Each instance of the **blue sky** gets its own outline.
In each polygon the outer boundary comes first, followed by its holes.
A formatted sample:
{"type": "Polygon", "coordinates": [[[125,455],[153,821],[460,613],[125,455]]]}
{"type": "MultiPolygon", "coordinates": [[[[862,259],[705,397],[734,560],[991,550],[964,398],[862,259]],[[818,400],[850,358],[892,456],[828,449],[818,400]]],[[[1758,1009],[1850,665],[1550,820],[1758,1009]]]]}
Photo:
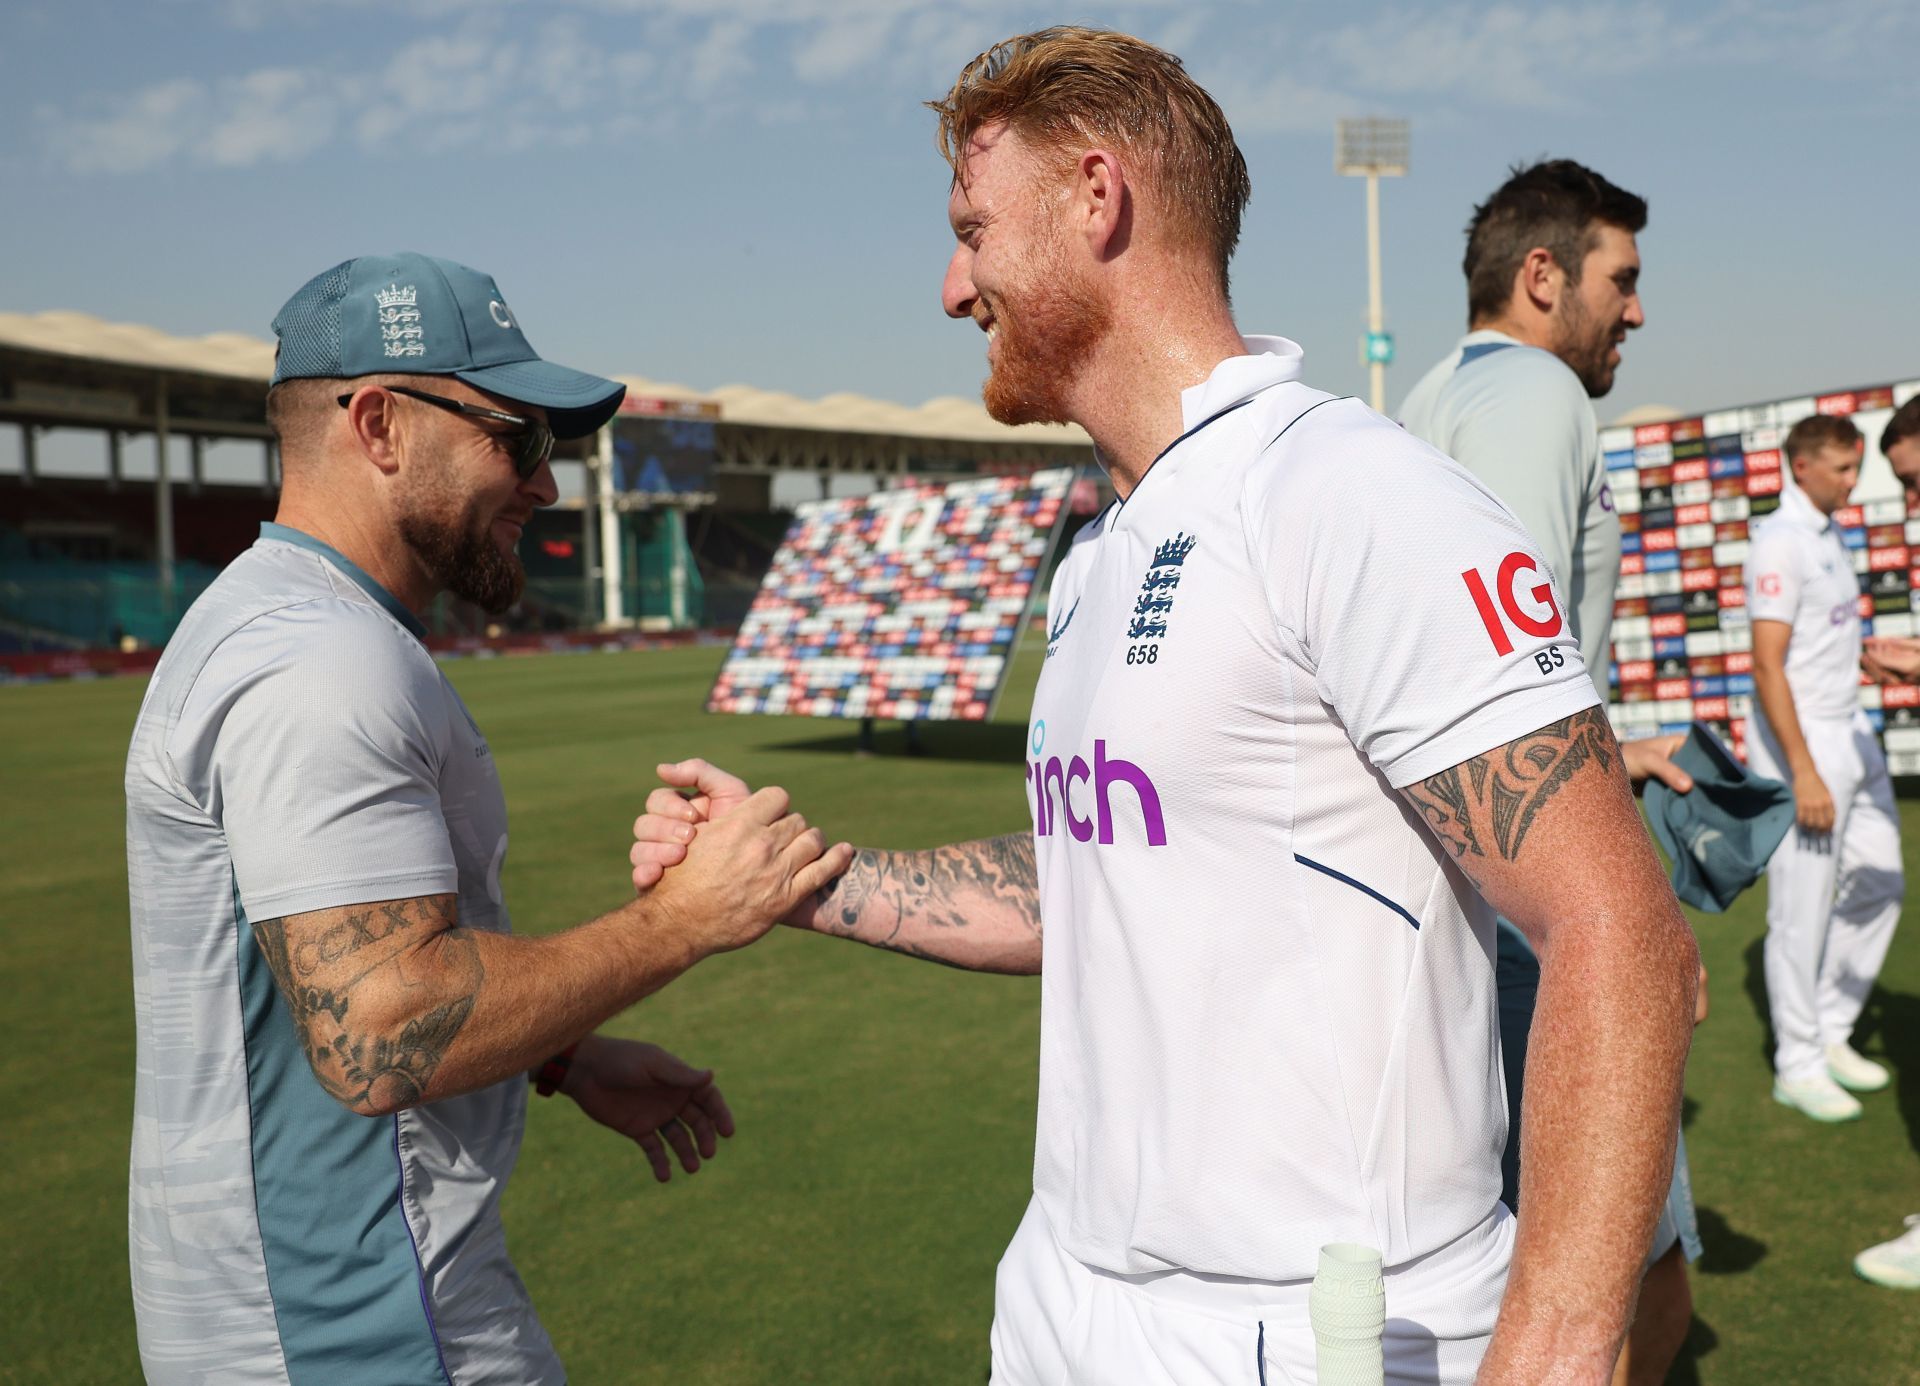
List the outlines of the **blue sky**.
{"type": "Polygon", "coordinates": [[[1386,306],[1401,351],[1387,388],[1394,403],[1463,330],[1462,226],[1511,161],[1547,154],[1579,157],[1651,201],[1643,247],[1648,327],[1633,337],[1603,419],[1654,400],[1694,409],[1920,375],[1920,295],[1913,264],[1920,184],[1911,174],[1920,132],[1920,7],[1907,0],[1708,0],[1695,4],[1446,4],[1124,0],[1099,6],[923,0],[12,0],[0,9],[0,310],[76,309],[189,335],[236,329],[263,337],[277,305],[309,275],[354,253],[417,247],[493,272],[542,353],[582,367],[711,387],[737,381],[814,396],[846,389],[907,402],[978,391],[985,339],[939,313],[946,177],[921,100],[942,94],[963,62],[995,40],[1052,22],[1091,22],[1129,30],[1174,49],[1223,104],[1250,163],[1255,191],[1233,277],[1241,326],[1302,340],[1314,384],[1363,393],[1357,346],[1365,302],[1363,185],[1332,172],[1332,123],[1343,114],[1397,114],[1413,121],[1413,173],[1384,187],[1386,306]]]}

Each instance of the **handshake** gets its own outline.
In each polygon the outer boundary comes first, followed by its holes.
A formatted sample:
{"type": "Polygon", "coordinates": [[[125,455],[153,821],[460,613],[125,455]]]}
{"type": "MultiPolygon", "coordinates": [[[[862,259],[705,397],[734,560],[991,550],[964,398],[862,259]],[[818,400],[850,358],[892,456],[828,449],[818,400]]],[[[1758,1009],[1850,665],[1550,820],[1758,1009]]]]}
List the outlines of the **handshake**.
{"type": "Polygon", "coordinates": [[[698,758],[656,767],[665,784],[648,795],[645,813],[635,821],[631,861],[634,889],[651,905],[658,918],[702,956],[745,947],[782,921],[804,925],[813,915],[818,896],[848,869],[855,855],[849,843],[828,844],[824,834],[790,809],[789,795],[777,786],[751,791],[744,781],[698,758]]]}
{"type": "Polygon", "coordinates": [[[1920,682],[1920,639],[1908,637],[1870,637],[1863,642],[1862,670],[1871,681],[1880,684],[1920,682]]]}

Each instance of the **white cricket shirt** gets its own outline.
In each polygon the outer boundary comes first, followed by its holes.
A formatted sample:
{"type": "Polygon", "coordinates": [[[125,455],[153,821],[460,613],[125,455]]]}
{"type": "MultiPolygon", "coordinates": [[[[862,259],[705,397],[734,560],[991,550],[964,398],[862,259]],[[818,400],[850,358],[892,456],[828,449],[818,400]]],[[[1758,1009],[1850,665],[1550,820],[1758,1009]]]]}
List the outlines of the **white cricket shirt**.
{"type": "MultiPolygon", "coordinates": [[[[1798,718],[1849,721],[1859,709],[1859,670],[1862,642],[1858,582],[1851,553],[1845,546],[1837,527],[1790,478],[1784,480],[1779,508],[1752,528],[1745,578],[1750,619],[1784,622],[1791,627],[1785,663],[1787,679],[1798,718]]],[[[1752,714],[1764,723],[1757,697],[1752,714]]]]}
{"type": "Polygon", "coordinates": [[[1124,504],[1111,507],[1078,536],[1050,591],[1050,644],[1028,731],[1027,762],[1046,936],[1035,1191],[1064,1247],[1086,1264],[1127,1274],[1175,1268],[1271,1281],[1311,1277],[1320,1245],[1343,1239],[1379,1246],[1390,1266],[1444,1246],[1486,1220],[1498,1198],[1505,1115],[1495,1036],[1492,913],[1396,791],[1597,703],[1540,553],[1494,495],[1456,464],[1358,403],[1300,385],[1300,349],[1282,338],[1248,338],[1248,351],[1181,396],[1186,433],[1162,454],[1124,504]]]}
{"type": "Polygon", "coordinates": [[[1469,332],[1449,355],[1424,376],[1405,399],[1398,418],[1409,431],[1462,464],[1500,497],[1535,541],[1569,599],[1574,635],[1602,698],[1607,692],[1611,626],[1621,561],[1621,532],[1599,447],[1593,405],[1576,373],[1555,355],[1492,329],[1469,332]]]}

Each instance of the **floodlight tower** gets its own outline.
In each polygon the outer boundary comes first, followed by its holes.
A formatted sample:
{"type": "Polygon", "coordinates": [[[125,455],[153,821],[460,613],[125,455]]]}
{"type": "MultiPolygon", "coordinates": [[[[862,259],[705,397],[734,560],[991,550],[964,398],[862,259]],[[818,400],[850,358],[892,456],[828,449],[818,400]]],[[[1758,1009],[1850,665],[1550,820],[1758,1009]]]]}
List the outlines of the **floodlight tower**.
{"type": "Polygon", "coordinates": [[[1366,176],[1367,185],[1369,296],[1368,331],[1363,343],[1363,360],[1370,366],[1371,405],[1377,412],[1385,409],[1384,369],[1393,359],[1393,339],[1384,329],[1382,295],[1379,195],[1379,179],[1383,176],[1405,176],[1409,167],[1410,125],[1405,119],[1372,118],[1342,119],[1337,122],[1336,172],[1344,176],[1366,176]]]}

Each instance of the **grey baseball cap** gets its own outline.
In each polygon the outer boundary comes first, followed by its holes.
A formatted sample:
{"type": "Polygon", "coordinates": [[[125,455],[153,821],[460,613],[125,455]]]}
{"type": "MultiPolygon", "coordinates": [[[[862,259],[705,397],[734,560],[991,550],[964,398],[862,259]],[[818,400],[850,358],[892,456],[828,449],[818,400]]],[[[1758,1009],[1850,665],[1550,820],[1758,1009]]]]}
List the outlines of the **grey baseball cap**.
{"type": "Polygon", "coordinates": [[[596,432],[617,410],[627,388],[617,382],[545,361],[535,353],[491,276],[454,262],[413,252],[350,259],[310,279],[279,311],[272,326],[279,340],[272,383],[305,378],[346,378],[383,373],[445,375],[504,398],[545,408],[553,435],[564,440],[596,432]]]}

